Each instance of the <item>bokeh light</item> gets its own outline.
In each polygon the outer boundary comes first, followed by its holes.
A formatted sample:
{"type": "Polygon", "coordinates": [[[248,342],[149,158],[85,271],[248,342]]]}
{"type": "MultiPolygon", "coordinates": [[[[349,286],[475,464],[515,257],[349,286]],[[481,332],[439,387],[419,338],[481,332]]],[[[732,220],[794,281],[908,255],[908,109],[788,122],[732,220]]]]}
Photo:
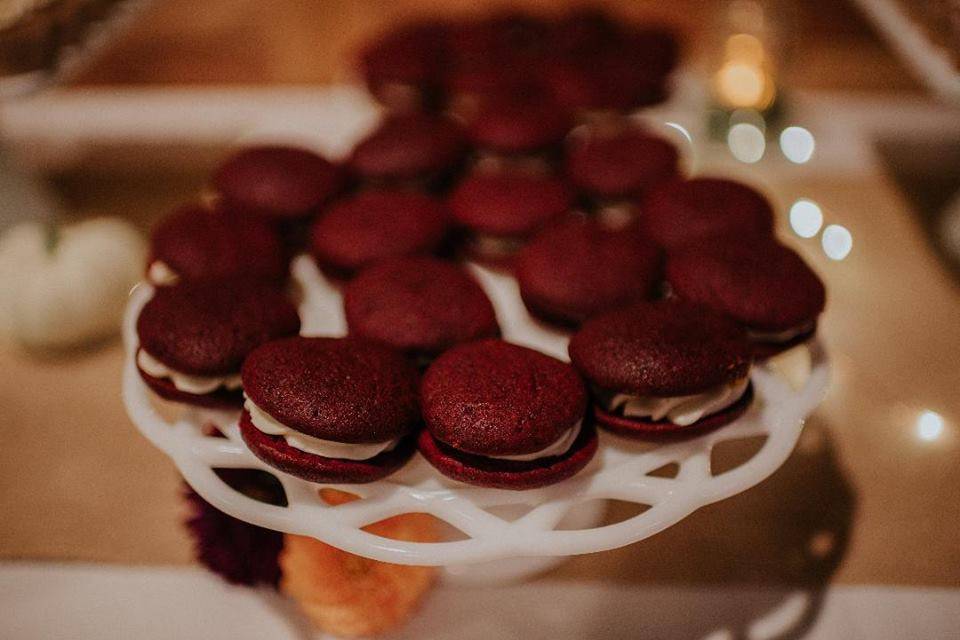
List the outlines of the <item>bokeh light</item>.
{"type": "Polygon", "coordinates": [[[936,412],[929,410],[924,410],[918,417],[916,423],[916,429],[917,437],[925,441],[933,441],[939,438],[942,434],[944,430],[944,421],[941,415],[936,412]]]}
{"type": "Polygon", "coordinates": [[[755,125],[746,123],[740,123],[732,126],[728,131],[727,140],[728,145],[734,157],[744,163],[754,163],[759,161],[764,155],[766,143],[763,131],[755,125]]]}
{"type": "Polygon", "coordinates": [[[819,205],[815,202],[809,199],[801,198],[794,202],[789,211],[789,220],[792,230],[799,236],[805,238],[811,238],[817,235],[822,227],[823,221],[823,214],[819,205]]]}
{"type": "Polygon", "coordinates": [[[822,234],[822,246],[823,250],[828,257],[837,261],[845,259],[851,251],[853,244],[852,235],[848,229],[841,225],[828,225],[822,234]]]}
{"type": "Polygon", "coordinates": [[[782,131],[779,139],[781,151],[788,160],[797,164],[802,164],[808,162],[813,155],[815,148],[815,141],[813,136],[810,131],[802,127],[796,126],[791,126],[786,128],[782,131]]]}

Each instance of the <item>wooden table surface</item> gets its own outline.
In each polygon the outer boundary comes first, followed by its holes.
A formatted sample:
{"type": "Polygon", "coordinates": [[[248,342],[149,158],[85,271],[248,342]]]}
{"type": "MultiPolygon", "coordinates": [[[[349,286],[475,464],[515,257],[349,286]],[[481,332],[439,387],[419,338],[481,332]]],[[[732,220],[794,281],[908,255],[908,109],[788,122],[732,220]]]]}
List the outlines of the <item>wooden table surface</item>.
{"type": "MultiPolygon", "coordinates": [[[[960,374],[960,298],[957,285],[936,260],[907,204],[882,172],[875,170],[856,175],[781,180],[772,186],[780,203],[811,194],[855,233],[855,248],[844,262],[828,261],[814,240],[792,242],[828,283],[829,305],[820,328],[834,358],[835,379],[825,404],[808,422],[803,440],[786,465],[765,483],[738,496],[702,510],[657,537],[616,551],[576,558],[550,575],[557,578],[696,583],[749,581],[818,584],[831,577],[842,582],[956,586],[960,581],[960,464],[960,374]],[[916,438],[915,419],[927,407],[942,413],[948,422],[944,436],[930,443],[916,438]]],[[[7,516],[0,530],[0,556],[141,564],[190,562],[189,544],[178,523],[182,515],[179,480],[171,463],[133,430],[120,405],[119,382],[122,354],[118,343],[59,358],[34,358],[7,342],[0,345],[0,507],[7,516]]],[[[168,0],[149,11],[135,28],[75,81],[78,86],[222,82],[249,84],[329,81],[344,77],[345,50],[395,16],[424,10],[428,2],[270,2],[212,0],[202,3],[168,0]]],[[[882,91],[916,91],[914,85],[849,10],[818,2],[829,10],[820,17],[829,28],[800,43],[795,77],[799,86],[882,91]]],[[[58,188],[79,215],[116,212],[146,224],[199,189],[206,166],[175,171],[142,166],[105,174],[80,165],[57,179],[58,188]]],[[[697,66],[697,46],[708,25],[694,8],[704,4],[676,1],[669,3],[615,3],[629,12],[650,14],[682,26],[697,66]]],[[[484,3],[451,2],[454,11],[484,3]]],[[[781,236],[789,236],[780,210],[781,236]]]]}

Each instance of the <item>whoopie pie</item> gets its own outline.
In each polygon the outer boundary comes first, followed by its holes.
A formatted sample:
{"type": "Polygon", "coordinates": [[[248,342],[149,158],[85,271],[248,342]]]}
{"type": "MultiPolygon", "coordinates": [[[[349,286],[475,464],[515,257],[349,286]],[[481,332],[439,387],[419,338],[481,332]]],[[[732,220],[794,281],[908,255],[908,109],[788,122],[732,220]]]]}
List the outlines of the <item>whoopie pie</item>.
{"type": "Polygon", "coordinates": [[[568,178],[584,194],[594,199],[606,201],[638,197],[660,183],[674,179],[678,173],[678,153],[675,147],[667,140],[634,126],[610,130],[597,126],[586,130],[583,134],[573,136],[568,143],[565,156],[565,167],[568,178]]]}
{"type": "Polygon", "coordinates": [[[330,274],[347,276],[380,259],[405,255],[431,253],[440,249],[446,237],[449,224],[449,216],[444,202],[417,191],[395,188],[384,188],[364,191],[336,202],[320,215],[311,228],[309,249],[320,266],[330,274]]]}
{"type": "Polygon", "coordinates": [[[318,483],[366,483],[386,477],[401,467],[417,449],[415,433],[421,423],[417,394],[418,374],[416,367],[397,351],[373,341],[355,337],[341,338],[298,337],[269,342],[254,350],[243,363],[242,378],[246,400],[240,421],[241,436],[252,452],[268,465],[295,476],[318,483]]]}
{"type": "Polygon", "coordinates": [[[587,408],[586,391],[582,382],[570,365],[531,349],[493,339],[458,345],[442,355],[428,368],[421,385],[420,398],[426,429],[420,435],[419,448],[424,457],[445,476],[480,486],[519,490],[545,486],[569,478],[585,467],[597,450],[597,436],[587,408]]]}
{"type": "Polygon", "coordinates": [[[360,54],[360,70],[371,93],[387,106],[401,112],[431,107],[436,100],[441,78],[446,26],[442,22],[420,21],[400,26],[382,34],[364,47],[360,54]]]}
{"type": "Polygon", "coordinates": [[[314,152],[302,148],[274,145],[261,145],[242,149],[231,156],[213,173],[212,185],[228,208],[280,220],[298,219],[315,213],[318,208],[341,190],[345,183],[343,170],[314,152]]]}
{"type": "Polygon", "coordinates": [[[380,183],[422,183],[443,177],[458,167],[466,151],[466,142],[460,126],[451,120],[438,116],[419,113],[388,116],[382,123],[355,147],[347,162],[349,168],[362,180],[380,183]]]}
{"type": "Polygon", "coordinates": [[[551,150],[561,142],[571,128],[572,121],[567,111],[551,100],[549,96],[535,95],[516,95],[482,102],[473,118],[468,119],[467,132],[470,142],[483,153],[510,156],[535,154],[551,150]]]}
{"type": "Polygon", "coordinates": [[[186,282],[174,286],[158,288],[139,314],[136,327],[139,340],[136,362],[141,377],[156,394],[167,399],[193,405],[214,408],[239,408],[242,403],[240,369],[245,357],[257,346],[270,340],[299,333],[300,321],[295,307],[275,283],[238,279],[186,282]]]}
{"type": "Polygon", "coordinates": [[[815,334],[818,316],[825,308],[826,294],[822,281],[797,253],[767,235],[754,237],[732,238],[688,245],[669,254],[666,269],[666,278],[674,296],[706,306],[729,316],[745,327],[757,358],[769,357],[807,340],[815,334]]]}
{"type": "Polygon", "coordinates": [[[615,112],[626,113],[637,107],[663,102],[668,93],[667,76],[662,69],[662,63],[656,62],[649,64],[646,58],[649,53],[628,38],[617,42],[612,42],[591,52],[552,56],[544,68],[544,79],[555,100],[564,107],[579,112],[615,112]]]}
{"type": "Polygon", "coordinates": [[[703,177],[686,180],[679,179],[663,183],[649,190],[641,200],[640,224],[647,235],[663,247],[670,249],[687,243],[720,237],[771,234],[774,220],[773,210],[768,200],[760,193],[747,185],[728,179],[703,177]]]}
{"type": "Polygon", "coordinates": [[[458,343],[499,335],[500,331],[492,304],[478,283],[458,265],[430,257],[416,256],[383,260],[363,270],[344,287],[344,308],[350,334],[376,340],[403,351],[418,362],[427,362],[443,351],[458,343]]]}
{"type": "Polygon", "coordinates": [[[595,221],[572,218],[542,232],[521,250],[515,264],[515,273],[523,302],[532,314],[547,321],[569,326],[576,326],[597,313],[634,301],[654,298],[658,293],[662,269],[662,258],[660,249],[634,229],[612,230],[595,221]]]}
{"type": "Polygon", "coordinates": [[[548,223],[556,220],[568,213],[572,205],[572,192],[559,178],[517,170],[505,170],[490,172],[475,172],[460,183],[447,199],[455,223],[466,232],[466,251],[471,257],[493,263],[505,262],[512,258],[527,239],[548,223]]]}
{"type": "Polygon", "coordinates": [[[210,280],[239,276],[255,277],[279,281],[286,278],[288,269],[280,239],[274,227],[260,219],[249,216],[231,215],[220,207],[208,208],[198,205],[186,205],[176,210],[161,220],[151,233],[149,258],[147,264],[147,278],[153,285],[166,286],[182,281],[210,280]]]}
{"type": "Polygon", "coordinates": [[[597,316],[587,321],[571,340],[569,350],[572,363],[589,384],[597,424],[621,435],[636,437],[656,435],[697,433],[729,423],[743,413],[751,402],[753,394],[749,379],[751,347],[742,328],[726,316],[695,304],[673,300],[635,303],[597,316]]]}

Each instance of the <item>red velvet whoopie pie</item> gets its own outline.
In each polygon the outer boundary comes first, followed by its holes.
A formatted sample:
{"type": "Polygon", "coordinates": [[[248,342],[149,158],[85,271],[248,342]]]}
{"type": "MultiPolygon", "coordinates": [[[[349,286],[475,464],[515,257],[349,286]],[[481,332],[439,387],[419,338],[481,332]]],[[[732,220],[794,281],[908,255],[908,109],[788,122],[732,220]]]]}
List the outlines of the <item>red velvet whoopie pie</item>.
{"type": "Polygon", "coordinates": [[[213,174],[212,184],[228,209],[280,220],[298,219],[315,213],[318,208],[341,190],[345,183],[343,170],[314,152],[302,148],[274,145],[261,145],[241,149],[228,158],[213,174]]]}
{"type": "Polygon", "coordinates": [[[467,133],[470,141],[483,152],[511,156],[543,152],[555,147],[564,139],[573,124],[568,112],[546,96],[536,95],[515,95],[483,102],[474,116],[468,120],[467,133]]]}
{"type": "Polygon", "coordinates": [[[408,255],[433,253],[440,249],[446,239],[450,218],[444,203],[426,194],[411,190],[383,188],[364,191],[336,202],[321,214],[310,229],[310,251],[321,268],[332,275],[351,275],[360,269],[384,258],[408,255]]]}
{"type": "Polygon", "coordinates": [[[249,277],[280,281],[286,279],[288,270],[279,236],[274,228],[264,221],[254,217],[231,215],[220,207],[210,209],[197,205],[185,205],[163,218],[151,233],[147,275],[148,280],[156,286],[166,286],[179,282],[218,279],[233,277],[249,277]]]}
{"type": "Polygon", "coordinates": [[[429,108],[437,98],[436,94],[442,82],[442,66],[447,25],[438,21],[420,21],[399,26],[383,33],[364,47],[360,53],[360,69],[368,88],[377,99],[397,111],[407,111],[429,108]]]}
{"type": "Polygon", "coordinates": [[[742,328],[726,316],[699,305],[673,300],[653,302],[640,302],[596,316],[585,323],[568,344],[571,361],[590,386],[594,411],[599,425],[620,435],[639,438],[653,436],[698,434],[733,421],[747,409],[753,398],[749,377],[752,356],[751,347],[742,328]]]}
{"type": "Polygon", "coordinates": [[[678,174],[678,152],[670,142],[660,137],[635,127],[629,127],[615,131],[604,131],[597,126],[582,135],[576,135],[570,139],[567,145],[565,160],[566,173],[571,182],[586,195],[603,200],[634,198],[643,194],[656,185],[674,179],[678,174]]]}
{"type": "Polygon", "coordinates": [[[476,172],[462,181],[449,196],[448,203],[454,222],[467,232],[466,251],[473,258],[493,263],[502,263],[512,258],[527,239],[547,224],[560,218],[569,212],[573,202],[571,190],[558,178],[521,171],[506,170],[490,172],[476,172]]]}
{"type": "Polygon", "coordinates": [[[493,306],[484,291],[469,274],[456,264],[425,256],[414,256],[383,260],[363,270],[344,287],[344,308],[350,334],[376,340],[403,351],[416,361],[425,362],[458,343],[498,336],[500,332],[493,306]]]}
{"type": "Polygon", "coordinates": [[[546,321],[567,326],[576,326],[597,313],[634,301],[650,299],[657,295],[662,269],[662,257],[660,249],[634,229],[612,230],[595,221],[573,218],[540,233],[522,249],[515,263],[515,272],[524,304],[532,314],[546,321]]]}
{"type": "Polygon", "coordinates": [[[420,391],[420,399],[426,428],[419,437],[419,451],[441,473],[456,480],[484,487],[519,490],[546,486],[571,477],[585,467],[597,450],[597,436],[587,408],[586,391],[582,382],[570,365],[531,349],[493,339],[456,346],[438,357],[424,375],[420,391]]]}
{"type": "Polygon", "coordinates": [[[240,368],[247,355],[260,344],[276,338],[297,334],[301,325],[296,309],[281,289],[273,283],[248,279],[190,282],[159,288],[141,311],[136,326],[139,339],[137,366],[142,379],[160,397],[182,403],[211,408],[238,408],[242,403],[240,368]]]}
{"type": "Polygon", "coordinates": [[[666,269],[666,277],[674,296],[701,304],[731,317],[746,328],[757,358],[769,357],[806,341],[815,334],[818,317],[825,307],[826,293],[823,282],[798,254],[769,236],[760,236],[708,241],[688,245],[669,254],[666,269]]]}
{"type": "Polygon", "coordinates": [[[414,365],[397,351],[375,342],[355,337],[341,338],[302,337],[298,336],[266,343],[251,353],[244,362],[242,376],[246,400],[240,422],[241,435],[251,451],[270,466],[306,480],[319,483],[365,483],[384,478],[402,467],[416,449],[416,431],[421,424],[417,393],[418,373],[414,365]]]}
{"type": "Polygon", "coordinates": [[[641,200],[640,224],[646,234],[663,247],[671,249],[688,243],[726,236],[767,235],[772,234],[774,218],[772,206],[762,194],[747,185],[732,180],[717,178],[695,178],[665,182],[651,189],[641,200]]]}
{"type": "Polygon", "coordinates": [[[374,182],[404,183],[426,181],[441,177],[455,169],[461,163],[467,148],[463,132],[460,126],[451,120],[439,116],[417,113],[389,116],[373,131],[357,144],[347,162],[348,167],[361,179],[374,182]]]}

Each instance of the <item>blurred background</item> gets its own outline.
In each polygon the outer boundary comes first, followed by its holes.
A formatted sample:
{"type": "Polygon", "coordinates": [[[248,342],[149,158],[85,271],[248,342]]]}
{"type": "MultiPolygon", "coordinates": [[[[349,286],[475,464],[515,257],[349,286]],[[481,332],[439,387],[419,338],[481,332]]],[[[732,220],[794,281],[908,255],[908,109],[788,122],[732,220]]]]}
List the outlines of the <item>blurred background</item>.
{"type": "MultiPolygon", "coordinates": [[[[682,53],[668,101],[643,109],[643,120],[680,146],[690,172],[731,175],[763,188],[776,204],[779,236],[805,257],[827,284],[829,305],[820,330],[834,360],[834,380],[827,401],[808,422],[798,450],[770,480],[730,500],[703,509],[667,531],[634,546],[572,560],[529,584],[471,594],[442,587],[403,635],[453,638],[455,620],[504,612],[475,632],[494,636],[564,637],[577,616],[597,621],[579,636],[699,638],[848,638],[951,637],[960,622],[960,464],[960,66],[960,4],[954,0],[650,1],[591,2],[626,21],[669,27],[679,36],[682,53]]],[[[331,131],[376,117],[357,69],[358,50],[382,31],[415,18],[472,16],[511,9],[553,17],[585,3],[570,1],[176,0],[0,0],[0,437],[0,510],[0,617],[21,637],[173,637],[179,635],[288,637],[272,609],[193,570],[176,469],[134,430],[120,405],[119,380],[123,351],[115,334],[126,290],[142,273],[143,237],[158,218],[202,191],[211,170],[231,147],[254,140],[310,140],[331,157],[346,152],[331,131]],[[59,297],[16,306],[14,282],[47,268],[7,232],[26,220],[61,226],[104,215],[116,221],[113,263],[91,267],[81,248],[58,272],[59,297]],[[173,620],[171,628],[157,630],[158,619],[173,620]]]]}

